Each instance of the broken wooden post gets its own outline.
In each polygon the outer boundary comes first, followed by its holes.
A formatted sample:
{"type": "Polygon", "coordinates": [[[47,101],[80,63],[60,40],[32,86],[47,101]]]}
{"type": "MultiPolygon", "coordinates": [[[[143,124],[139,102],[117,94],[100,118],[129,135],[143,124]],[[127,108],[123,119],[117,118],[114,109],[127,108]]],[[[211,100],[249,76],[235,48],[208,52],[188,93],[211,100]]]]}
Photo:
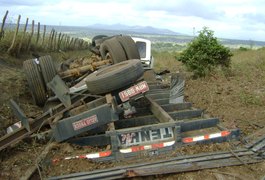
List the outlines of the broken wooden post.
{"type": "Polygon", "coordinates": [[[3,19],[0,31],[0,40],[3,38],[4,34],[4,27],[7,16],[9,11],[7,9],[5,16],[4,15],[3,19]]]}

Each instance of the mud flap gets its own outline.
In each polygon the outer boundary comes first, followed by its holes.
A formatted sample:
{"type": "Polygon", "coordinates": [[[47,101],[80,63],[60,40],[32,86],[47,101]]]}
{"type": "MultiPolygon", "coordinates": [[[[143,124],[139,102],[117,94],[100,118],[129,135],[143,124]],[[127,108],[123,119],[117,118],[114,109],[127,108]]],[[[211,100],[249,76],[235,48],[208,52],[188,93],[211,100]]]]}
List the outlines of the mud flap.
{"type": "Polygon", "coordinates": [[[52,90],[58,98],[64,105],[66,107],[70,107],[71,105],[71,100],[70,96],[69,89],[61,78],[57,75],[53,78],[53,80],[48,83],[47,82],[47,86],[51,89],[52,89],[52,90]]]}
{"type": "Polygon", "coordinates": [[[89,110],[85,112],[72,117],[66,118],[64,119],[59,121],[53,128],[54,136],[56,141],[60,142],[69,138],[80,134],[104,125],[111,122],[115,121],[119,119],[118,115],[117,115],[107,103],[96,108],[89,110]]]}
{"type": "Polygon", "coordinates": [[[8,126],[7,133],[13,132],[16,129],[21,127],[21,125],[27,129],[27,131],[31,132],[30,131],[30,127],[29,120],[24,113],[13,99],[10,100],[10,105],[14,114],[20,122],[16,123],[13,125],[9,127],[8,126]]]}

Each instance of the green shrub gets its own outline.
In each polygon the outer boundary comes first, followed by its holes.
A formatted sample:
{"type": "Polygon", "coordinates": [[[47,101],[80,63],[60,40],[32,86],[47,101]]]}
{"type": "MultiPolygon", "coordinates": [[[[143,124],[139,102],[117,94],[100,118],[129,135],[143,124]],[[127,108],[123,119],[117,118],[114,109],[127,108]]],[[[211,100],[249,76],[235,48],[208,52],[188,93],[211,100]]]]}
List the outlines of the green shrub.
{"type": "Polygon", "coordinates": [[[230,50],[219,43],[216,37],[214,37],[214,32],[205,27],[204,27],[202,31],[200,31],[198,37],[194,38],[194,40],[188,44],[187,48],[183,51],[177,59],[183,63],[188,69],[189,70],[193,71],[194,75],[197,77],[201,77],[206,75],[210,72],[216,67],[219,66],[224,67],[228,67],[230,66],[231,58],[232,54],[230,50]]]}
{"type": "Polygon", "coordinates": [[[248,51],[248,48],[244,47],[239,47],[239,51],[248,51]]]}

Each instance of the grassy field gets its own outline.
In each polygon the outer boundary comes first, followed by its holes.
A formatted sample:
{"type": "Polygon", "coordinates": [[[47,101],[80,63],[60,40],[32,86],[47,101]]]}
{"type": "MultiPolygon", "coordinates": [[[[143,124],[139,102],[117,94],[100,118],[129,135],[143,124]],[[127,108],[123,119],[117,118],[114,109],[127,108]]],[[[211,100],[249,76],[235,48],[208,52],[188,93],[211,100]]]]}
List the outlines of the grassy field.
{"type": "Polygon", "coordinates": [[[157,71],[165,69],[168,69],[172,72],[180,71],[186,75],[186,100],[193,102],[196,106],[204,109],[209,113],[217,117],[223,117],[224,122],[229,126],[236,127],[240,127],[243,129],[243,133],[249,134],[260,127],[265,127],[265,109],[264,111],[265,103],[265,47],[257,50],[248,50],[244,51],[238,50],[234,50],[233,53],[231,67],[229,70],[225,70],[217,69],[208,76],[203,78],[195,79],[192,78],[192,73],[186,71],[184,66],[176,60],[178,53],[166,52],[154,54],[156,60],[156,64],[155,68],[157,71]]]}

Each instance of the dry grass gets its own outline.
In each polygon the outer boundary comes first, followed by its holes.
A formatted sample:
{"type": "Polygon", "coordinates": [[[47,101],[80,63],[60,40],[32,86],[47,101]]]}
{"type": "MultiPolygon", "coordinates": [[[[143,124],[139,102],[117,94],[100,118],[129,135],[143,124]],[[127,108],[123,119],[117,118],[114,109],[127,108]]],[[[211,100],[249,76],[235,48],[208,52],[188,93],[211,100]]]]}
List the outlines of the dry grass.
{"type": "Polygon", "coordinates": [[[258,71],[261,75],[265,75],[261,72],[265,70],[265,48],[261,48],[263,49],[254,50],[242,51],[238,51],[234,52],[234,56],[232,58],[232,69],[238,73],[250,75],[254,74],[251,72],[258,71]]]}
{"type": "Polygon", "coordinates": [[[241,89],[239,93],[240,98],[241,102],[247,105],[261,105],[259,106],[265,105],[265,52],[265,48],[257,50],[241,51],[240,51],[233,53],[235,54],[232,59],[232,70],[236,79],[241,81],[244,85],[241,89]]]}
{"type": "Polygon", "coordinates": [[[265,104],[265,48],[263,48],[258,50],[234,51],[234,55],[231,62],[231,67],[229,70],[217,69],[205,78],[193,79],[191,75],[183,70],[185,70],[182,64],[174,58],[179,54],[175,53],[169,53],[165,52],[157,54],[153,54],[156,60],[156,69],[168,68],[171,72],[178,71],[186,73],[186,86],[185,91],[186,101],[189,101],[193,103],[195,107],[203,109],[212,116],[219,117],[225,126],[232,128],[238,127],[242,130],[243,134],[249,134],[262,127],[265,127],[265,112],[264,108],[265,104]]]}
{"type": "Polygon", "coordinates": [[[153,55],[155,59],[155,63],[154,68],[156,72],[162,71],[166,69],[170,70],[171,72],[182,71],[183,69],[182,63],[176,60],[177,55],[178,57],[178,52],[168,52],[164,51],[166,52],[153,52],[153,55]]]}

